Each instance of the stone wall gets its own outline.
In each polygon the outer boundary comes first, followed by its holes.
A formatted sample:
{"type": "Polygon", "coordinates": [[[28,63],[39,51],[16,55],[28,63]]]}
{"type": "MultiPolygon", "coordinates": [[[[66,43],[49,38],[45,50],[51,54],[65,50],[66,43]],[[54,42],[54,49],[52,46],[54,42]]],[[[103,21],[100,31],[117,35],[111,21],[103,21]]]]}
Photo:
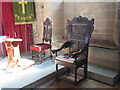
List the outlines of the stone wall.
{"type": "Polygon", "coordinates": [[[120,10],[118,8],[120,8],[120,6],[118,7],[118,4],[120,3],[116,2],[116,6],[115,15],[115,19],[114,32],[114,40],[117,47],[118,49],[119,47],[119,43],[120,45],[119,40],[119,34],[120,36],[119,32],[119,28],[118,19],[119,21],[118,17],[120,14],[119,15],[120,10]]]}
{"type": "Polygon", "coordinates": [[[43,19],[44,14],[43,10],[44,12],[44,8],[42,8],[43,4],[44,3],[39,2],[35,2],[35,8],[36,16],[36,20],[34,24],[33,25],[33,34],[34,38],[33,36],[34,40],[34,43],[40,43],[42,40],[42,35],[43,23],[44,17],[43,19]]]}
{"type": "Polygon", "coordinates": [[[33,26],[34,32],[34,39],[35,43],[37,43],[41,42],[42,38],[43,26],[43,22],[47,17],[52,19],[53,21],[53,34],[52,32],[53,36],[52,34],[53,41],[59,40],[59,39],[63,38],[64,34],[64,25],[63,21],[64,23],[64,19],[63,10],[64,12],[63,2],[35,2],[36,16],[36,21],[33,26]]]}
{"type": "Polygon", "coordinates": [[[118,63],[119,73],[120,75],[120,2],[119,0],[118,7],[118,21],[119,19],[118,24],[118,43],[119,51],[118,60],[119,60],[118,63]]]}
{"type": "Polygon", "coordinates": [[[0,36],[2,33],[2,2],[0,0],[0,36]]]}
{"type": "Polygon", "coordinates": [[[52,12],[52,17],[51,17],[53,20],[53,40],[55,41],[63,38],[64,34],[64,22],[63,24],[64,20],[64,12],[63,14],[64,10],[64,6],[63,2],[52,2],[51,4],[52,8],[51,6],[52,12]]]}
{"type": "MultiPolygon", "coordinates": [[[[118,21],[119,19],[118,24],[118,47],[120,47],[120,2],[119,1],[118,8],[118,21]]],[[[119,54],[120,52],[120,48],[119,49],[119,54]]]]}
{"type": "MultiPolygon", "coordinates": [[[[91,19],[92,18],[96,19],[95,20],[95,28],[92,36],[92,40],[100,41],[111,42],[115,43],[116,41],[115,33],[118,31],[115,31],[115,26],[116,10],[116,2],[65,2],[64,5],[64,22],[66,25],[66,21],[67,19],[71,19],[75,16],[79,16],[80,15],[85,16],[91,19]]],[[[66,29],[64,34],[65,36],[66,34],[66,29]]]]}
{"type": "Polygon", "coordinates": [[[117,47],[118,45],[118,34],[117,36],[118,31],[117,26],[118,28],[117,21],[118,23],[117,14],[117,3],[115,2],[36,2],[35,5],[37,14],[36,15],[37,19],[34,25],[34,31],[37,32],[37,33],[34,38],[35,39],[35,43],[40,42],[42,37],[42,32],[43,28],[42,24],[45,18],[48,17],[52,19],[53,21],[53,41],[58,41],[56,40],[62,39],[62,38],[67,36],[66,27],[66,23],[67,19],[71,19],[76,16],[82,15],[83,16],[87,16],[89,18],[95,18],[95,28],[92,36],[92,40],[101,41],[105,41],[115,43],[117,47]]]}

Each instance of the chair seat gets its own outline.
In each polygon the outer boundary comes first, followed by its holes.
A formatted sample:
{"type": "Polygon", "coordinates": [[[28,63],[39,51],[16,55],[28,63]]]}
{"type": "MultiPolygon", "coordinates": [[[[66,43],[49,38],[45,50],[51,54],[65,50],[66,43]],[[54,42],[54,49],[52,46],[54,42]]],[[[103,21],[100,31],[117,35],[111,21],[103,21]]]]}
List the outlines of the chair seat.
{"type": "Polygon", "coordinates": [[[31,45],[30,48],[31,50],[40,51],[38,52],[51,48],[51,45],[50,44],[46,44],[42,43],[44,44],[39,44],[31,45]]]}
{"type": "MultiPolygon", "coordinates": [[[[75,62],[75,58],[73,58],[69,56],[66,54],[65,55],[57,56],[56,59],[57,60],[70,63],[74,63],[75,62]]],[[[85,57],[84,55],[80,55],[77,57],[77,61],[80,61],[86,58],[85,57]]]]}

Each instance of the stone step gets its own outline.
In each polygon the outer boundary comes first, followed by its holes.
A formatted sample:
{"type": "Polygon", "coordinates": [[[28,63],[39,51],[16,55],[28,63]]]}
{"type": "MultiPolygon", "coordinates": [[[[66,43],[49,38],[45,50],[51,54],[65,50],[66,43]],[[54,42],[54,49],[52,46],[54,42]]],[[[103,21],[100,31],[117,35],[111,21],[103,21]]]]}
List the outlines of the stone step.
{"type": "MultiPolygon", "coordinates": [[[[101,82],[109,85],[113,85],[112,86],[117,82],[118,78],[118,73],[113,71],[102,68],[100,68],[90,65],[88,65],[88,78],[101,82]]],[[[54,79],[56,74],[56,71],[55,71],[51,73],[50,73],[44,77],[39,79],[32,83],[24,87],[23,86],[23,90],[25,88],[34,88],[43,84],[50,80],[54,79]]],[[[60,70],[59,68],[59,73],[61,73],[65,71],[65,68],[60,65],[59,64],[60,70]]],[[[83,71],[84,70],[80,69],[78,71],[79,74],[83,75],[83,71]]]]}
{"type": "MultiPolygon", "coordinates": [[[[113,85],[117,82],[118,78],[118,73],[114,71],[109,70],[104,68],[97,67],[93,65],[88,65],[88,78],[96,80],[100,82],[105,83],[109,85],[113,85]]],[[[23,87],[23,89],[26,88],[34,88],[41,85],[46,82],[50,80],[54,79],[56,74],[55,65],[53,65],[54,70],[52,69],[54,71],[50,72],[48,73],[50,74],[47,74],[41,78],[37,79],[39,80],[35,79],[37,80],[33,82],[33,81],[27,85],[23,87]]],[[[59,70],[60,72],[58,73],[61,73],[65,71],[65,68],[63,66],[59,65],[59,70]]],[[[78,72],[79,74],[83,75],[83,69],[79,69],[78,72]]],[[[42,67],[42,64],[41,65],[42,67]]]]}
{"type": "Polygon", "coordinates": [[[65,41],[64,39],[64,41],[60,41],[52,42],[52,48],[54,49],[62,47],[61,46],[65,41]]]}
{"type": "Polygon", "coordinates": [[[105,49],[101,48],[93,47],[89,47],[89,56],[88,61],[93,64],[97,66],[107,68],[111,70],[117,70],[118,68],[118,60],[119,62],[118,55],[118,50],[105,49]]]}
{"type": "MultiPolygon", "coordinates": [[[[14,90],[18,90],[18,88],[20,88],[24,90],[26,90],[26,88],[35,88],[41,84],[42,83],[49,81],[51,79],[55,78],[56,72],[56,65],[54,61],[54,57],[51,61],[51,59],[49,59],[46,61],[45,61],[42,63],[41,64],[37,63],[34,65],[33,65],[30,67],[23,70],[23,69],[20,68],[22,67],[18,67],[5,69],[7,61],[7,57],[5,57],[5,58],[1,60],[0,67],[0,90],[4,88],[14,88],[14,90]]],[[[31,60],[31,59],[24,57],[22,57],[21,60],[23,59],[23,60],[27,59],[25,60],[31,60]]],[[[59,66],[59,70],[61,71],[61,70],[63,71],[65,71],[61,69],[63,69],[63,66],[59,66]]]]}
{"type": "MultiPolygon", "coordinates": [[[[48,82],[56,77],[56,68],[55,70],[56,66],[54,63],[50,68],[43,70],[45,71],[40,70],[43,71],[40,73],[44,76],[39,75],[41,76],[34,76],[39,78],[34,81],[28,82],[30,83],[25,86],[21,88],[21,90],[25,90],[27,88],[35,88],[43,84],[44,83],[48,82]],[[32,82],[32,83],[31,84],[31,82],[32,82]]],[[[60,73],[61,73],[65,71],[64,66],[61,66],[61,64],[58,68],[60,73]]],[[[45,63],[42,64],[46,65],[46,61],[45,63]]],[[[42,65],[39,66],[42,67],[42,65]]],[[[48,62],[49,62],[49,61],[48,60],[48,62]]],[[[48,66],[49,66],[49,65],[48,64],[48,66]]],[[[44,67],[44,66],[43,65],[43,67],[44,67]]]]}
{"type": "MultiPolygon", "coordinates": [[[[65,41],[59,41],[55,42],[52,42],[52,50],[54,50],[60,48],[64,42],[67,42],[65,41]]],[[[68,48],[66,49],[64,49],[58,52],[58,56],[59,55],[63,54],[68,53],[68,48]]]]}
{"type": "MultiPolygon", "coordinates": [[[[88,78],[96,80],[100,82],[105,83],[110,85],[114,85],[118,80],[119,77],[117,76],[119,76],[117,71],[114,71],[103,68],[97,67],[93,65],[88,65],[88,78]]],[[[83,69],[79,69],[78,72],[79,74],[83,75],[83,69]]]]}

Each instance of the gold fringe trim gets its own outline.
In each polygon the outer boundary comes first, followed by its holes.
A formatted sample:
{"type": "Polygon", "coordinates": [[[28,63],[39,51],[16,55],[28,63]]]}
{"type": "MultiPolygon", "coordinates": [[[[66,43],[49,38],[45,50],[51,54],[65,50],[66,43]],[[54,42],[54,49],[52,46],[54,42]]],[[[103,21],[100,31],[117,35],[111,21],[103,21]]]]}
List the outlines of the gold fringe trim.
{"type": "Polygon", "coordinates": [[[32,24],[34,22],[15,22],[15,25],[24,24],[32,24]]]}

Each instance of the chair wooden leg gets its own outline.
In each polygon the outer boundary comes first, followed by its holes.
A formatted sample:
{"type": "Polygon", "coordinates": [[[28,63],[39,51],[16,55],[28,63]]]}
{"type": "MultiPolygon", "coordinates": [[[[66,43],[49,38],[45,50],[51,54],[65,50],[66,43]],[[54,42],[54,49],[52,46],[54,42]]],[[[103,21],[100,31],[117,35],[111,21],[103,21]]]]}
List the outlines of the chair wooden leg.
{"type": "Polygon", "coordinates": [[[45,58],[45,51],[43,51],[43,54],[45,58]]]}
{"type": "Polygon", "coordinates": [[[84,67],[84,78],[87,78],[87,64],[85,64],[84,67]]]}
{"type": "Polygon", "coordinates": [[[70,68],[67,68],[67,73],[70,73],[70,68]]]}
{"type": "Polygon", "coordinates": [[[56,64],[56,79],[58,76],[58,64],[56,64]]]}
{"type": "Polygon", "coordinates": [[[77,84],[77,69],[75,69],[75,84],[77,84]]]}
{"type": "Polygon", "coordinates": [[[42,52],[39,52],[39,55],[38,55],[40,59],[40,64],[42,61],[42,52]]]}
{"type": "Polygon", "coordinates": [[[32,49],[32,60],[34,57],[34,55],[33,57],[34,53],[32,49]]]}
{"type": "Polygon", "coordinates": [[[51,48],[50,49],[50,57],[52,60],[52,55],[51,48]]]}

